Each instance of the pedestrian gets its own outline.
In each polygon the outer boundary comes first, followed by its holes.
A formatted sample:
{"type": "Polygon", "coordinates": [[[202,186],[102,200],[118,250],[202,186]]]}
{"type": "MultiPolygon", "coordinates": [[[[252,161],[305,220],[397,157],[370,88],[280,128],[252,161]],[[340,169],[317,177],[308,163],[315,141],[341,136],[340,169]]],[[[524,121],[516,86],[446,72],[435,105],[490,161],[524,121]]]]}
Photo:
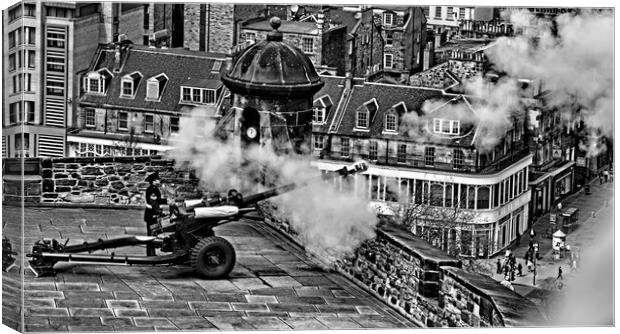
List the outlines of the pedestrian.
{"type": "MultiPolygon", "coordinates": [[[[157,220],[161,212],[160,205],[162,198],[159,188],[160,182],[158,171],[149,175],[145,180],[149,182],[149,186],[146,190],[145,197],[145,205],[144,220],[146,225],[148,237],[153,235],[153,225],[157,225],[157,220]]],[[[156,256],[155,248],[152,244],[147,244],[146,256],[156,256]]]]}
{"type": "Polygon", "coordinates": [[[601,186],[603,183],[603,175],[601,171],[599,171],[598,175],[600,183],[601,186]]]}
{"type": "Polygon", "coordinates": [[[528,271],[531,272],[533,271],[533,262],[530,260],[528,260],[527,263],[528,271]]]}
{"type": "Polygon", "coordinates": [[[517,266],[518,275],[519,277],[523,276],[522,271],[523,268],[521,263],[519,262],[517,266]]]}
{"type": "Polygon", "coordinates": [[[520,244],[521,235],[517,230],[516,235],[516,246],[519,246],[520,244]]]}
{"type": "Polygon", "coordinates": [[[556,279],[562,280],[563,279],[562,272],[563,274],[562,270],[561,265],[558,269],[558,275],[556,279]]]}
{"type": "Polygon", "coordinates": [[[501,262],[499,258],[498,257],[496,264],[496,274],[501,274],[501,262]]]}
{"type": "Polygon", "coordinates": [[[604,170],[603,173],[605,180],[605,182],[609,182],[609,174],[608,170],[604,170]]]}

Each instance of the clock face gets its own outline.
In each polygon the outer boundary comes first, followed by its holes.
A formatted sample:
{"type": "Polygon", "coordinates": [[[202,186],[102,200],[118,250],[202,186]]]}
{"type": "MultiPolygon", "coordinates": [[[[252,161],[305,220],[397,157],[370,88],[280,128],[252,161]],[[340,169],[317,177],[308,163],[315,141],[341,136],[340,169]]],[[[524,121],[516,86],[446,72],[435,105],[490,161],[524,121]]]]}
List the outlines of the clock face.
{"type": "Polygon", "coordinates": [[[249,139],[255,139],[258,133],[257,132],[256,128],[252,127],[250,127],[246,130],[246,134],[249,139]]]}

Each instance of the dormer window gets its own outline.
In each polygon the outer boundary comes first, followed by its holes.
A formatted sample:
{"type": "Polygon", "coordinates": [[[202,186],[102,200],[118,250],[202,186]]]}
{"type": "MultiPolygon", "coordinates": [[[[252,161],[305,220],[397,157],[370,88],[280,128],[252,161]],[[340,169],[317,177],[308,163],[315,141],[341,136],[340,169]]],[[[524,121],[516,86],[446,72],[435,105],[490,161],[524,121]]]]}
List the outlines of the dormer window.
{"type": "Polygon", "coordinates": [[[181,86],[181,103],[192,104],[207,104],[211,105],[216,104],[217,90],[183,86],[181,86]]]}
{"type": "Polygon", "coordinates": [[[331,99],[328,95],[324,95],[314,101],[313,123],[318,124],[323,124],[326,122],[327,114],[328,110],[332,107],[332,103],[331,99]]]}
{"type": "Polygon", "coordinates": [[[89,72],[83,79],[83,87],[85,92],[92,94],[105,94],[109,83],[109,81],[112,77],[112,74],[106,69],[105,68],[98,70],[89,72]]]}
{"type": "Polygon", "coordinates": [[[374,115],[378,109],[378,104],[374,98],[367,102],[361,107],[357,110],[356,119],[356,127],[358,128],[367,129],[374,115]]]}
{"type": "Polygon", "coordinates": [[[138,86],[142,76],[139,72],[135,72],[124,76],[121,80],[121,97],[134,98],[136,93],[136,89],[138,86]]]}
{"type": "Polygon", "coordinates": [[[165,74],[162,73],[156,76],[149,78],[147,81],[146,100],[156,101],[160,100],[163,92],[165,88],[168,78],[165,74]]]}
{"type": "Polygon", "coordinates": [[[392,25],[393,23],[393,13],[384,13],[383,16],[383,24],[386,25],[392,25]]]}
{"type": "Polygon", "coordinates": [[[385,131],[392,132],[396,132],[397,128],[397,117],[396,113],[392,112],[391,112],[386,115],[385,120],[385,131]]]}
{"type": "Polygon", "coordinates": [[[435,118],[433,120],[433,133],[444,134],[458,135],[460,132],[460,121],[456,120],[451,120],[435,118]]]}

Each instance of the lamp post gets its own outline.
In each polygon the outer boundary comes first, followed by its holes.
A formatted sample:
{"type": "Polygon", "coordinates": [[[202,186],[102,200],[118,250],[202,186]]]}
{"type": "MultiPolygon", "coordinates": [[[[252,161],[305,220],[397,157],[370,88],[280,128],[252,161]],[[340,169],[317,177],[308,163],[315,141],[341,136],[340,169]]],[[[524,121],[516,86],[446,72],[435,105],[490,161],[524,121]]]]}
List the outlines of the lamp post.
{"type": "Polygon", "coordinates": [[[530,237],[532,241],[533,249],[532,257],[533,259],[533,267],[534,265],[533,274],[533,284],[535,287],[536,283],[536,278],[537,260],[538,244],[535,239],[536,239],[536,234],[532,226],[531,230],[530,231],[530,237]]]}

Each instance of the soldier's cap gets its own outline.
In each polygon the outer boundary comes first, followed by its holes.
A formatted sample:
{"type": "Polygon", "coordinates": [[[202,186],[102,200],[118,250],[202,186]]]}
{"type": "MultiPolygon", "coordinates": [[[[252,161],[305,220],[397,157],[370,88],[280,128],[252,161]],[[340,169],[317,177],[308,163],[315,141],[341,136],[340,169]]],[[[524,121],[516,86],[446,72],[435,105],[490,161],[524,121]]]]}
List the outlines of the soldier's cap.
{"type": "Polygon", "coordinates": [[[156,180],[158,180],[160,179],[159,174],[158,172],[155,172],[151,174],[144,180],[146,181],[150,183],[151,183],[156,180]]]}

